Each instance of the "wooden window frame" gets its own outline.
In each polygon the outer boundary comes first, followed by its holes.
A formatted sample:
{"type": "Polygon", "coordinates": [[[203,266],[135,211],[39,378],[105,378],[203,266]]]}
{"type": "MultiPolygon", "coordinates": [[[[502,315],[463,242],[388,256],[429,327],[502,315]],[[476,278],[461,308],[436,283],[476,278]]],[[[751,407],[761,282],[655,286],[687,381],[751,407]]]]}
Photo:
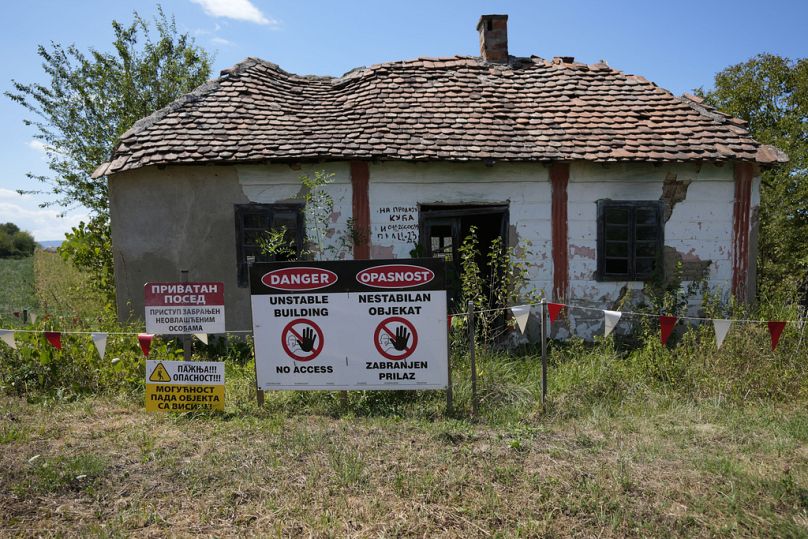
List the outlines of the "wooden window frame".
{"type": "Polygon", "coordinates": [[[645,201],[618,201],[607,199],[597,200],[597,269],[596,276],[598,281],[647,281],[664,271],[662,258],[664,242],[664,234],[665,228],[663,218],[665,206],[664,202],[659,200],[645,201]],[[606,273],[606,210],[615,208],[626,208],[629,212],[627,242],[627,273],[606,273]],[[651,272],[637,272],[636,267],[636,256],[635,243],[637,242],[636,231],[637,224],[635,215],[638,209],[654,210],[656,219],[654,225],[656,229],[654,267],[651,272]]]}
{"type": "MultiPolygon", "coordinates": [[[[302,250],[305,236],[304,203],[276,203],[268,204],[251,203],[234,205],[235,232],[237,262],[237,284],[239,288],[249,287],[247,257],[245,239],[245,217],[250,214],[262,214],[269,224],[268,230],[273,228],[276,215],[280,213],[294,213],[296,217],[295,241],[298,252],[302,250]]],[[[269,256],[256,257],[256,261],[271,261],[275,258],[269,256]]]]}

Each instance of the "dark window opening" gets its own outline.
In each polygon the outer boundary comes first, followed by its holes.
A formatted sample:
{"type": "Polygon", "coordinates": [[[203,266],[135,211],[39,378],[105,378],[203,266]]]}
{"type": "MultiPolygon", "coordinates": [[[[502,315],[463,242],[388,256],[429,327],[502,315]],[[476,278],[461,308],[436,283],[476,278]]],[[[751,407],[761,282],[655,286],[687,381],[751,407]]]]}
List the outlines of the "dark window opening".
{"type": "Polygon", "coordinates": [[[293,243],[297,253],[301,252],[303,245],[304,231],[303,204],[248,204],[235,206],[236,241],[237,249],[237,279],[239,288],[248,286],[248,258],[256,262],[279,261],[290,258],[286,257],[281,258],[260,252],[259,239],[268,231],[275,229],[286,228],[286,240],[293,243]]]}
{"type": "Polygon", "coordinates": [[[635,201],[627,202],[603,200],[598,202],[598,279],[603,280],[629,280],[640,281],[650,279],[661,265],[664,230],[662,219],[662,203],[658,201],[635,201]]]}
{"type": "Polygon", "coordinates": [[[479,249],[477,263],[481,271],[484,282],[489,282],[487,262],[492,243],[497,238],[503,238],[502,245],[507,245],[507,230],[509,218],[508,205],[421,205],[419,213],[420,236],[421,240],[420,247],[425,256],[443,258],[447,265],[447,297],[450,312],[466,311],[466,307],[459,305],[460,297],[460,277],[462,268],[459,253],[459,248],[465,238],[469,235],[471,227],[476,227],[479,249]]]}

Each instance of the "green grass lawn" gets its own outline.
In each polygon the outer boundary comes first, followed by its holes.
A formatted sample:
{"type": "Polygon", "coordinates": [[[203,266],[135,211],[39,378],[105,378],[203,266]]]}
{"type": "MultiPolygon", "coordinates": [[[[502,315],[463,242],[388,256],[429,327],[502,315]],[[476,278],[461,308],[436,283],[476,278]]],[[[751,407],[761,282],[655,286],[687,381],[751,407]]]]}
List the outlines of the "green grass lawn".
{"type": "Polygon", "coordinates": [[[21,325],[22,321],[13,315],[13,312],[22,312],[23,309],[36,310],[38,303],[36,297],[33,264],[34,256],[20,259],[0,259],[0,326],[16,326],[21,325]]]}

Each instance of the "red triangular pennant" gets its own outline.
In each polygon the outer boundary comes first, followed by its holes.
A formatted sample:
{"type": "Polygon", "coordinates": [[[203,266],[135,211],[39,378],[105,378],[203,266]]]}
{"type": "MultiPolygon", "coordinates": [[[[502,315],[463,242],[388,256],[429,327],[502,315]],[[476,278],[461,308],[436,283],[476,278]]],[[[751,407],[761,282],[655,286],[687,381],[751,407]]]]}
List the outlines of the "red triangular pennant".
{"type": "Polygon", "coordinates": [[[666,345],[667,341],[671,334],[678,320],[676,316],[661,315],[659,318],[661,332],[660,336],[662,345],[666,345]]]}
{"type": "Polygon", "coordinates": [[[452,323],[452,315],[448,315],[447,321],[447,325],[449,329],[451,329],[452,323]]]}
{"type": "Polygon", "coordinates": [[[786,322],[782,321],[769,321],[768,324],[771,340],[771,350],[774,351],[778,344],[781,335],[785,327],[786,322]]]}
{"type": "Polygon", "coordinates": [[[14,311],[13,314],[15,317],[20,318],[20,312],[18,311],[14,311]]]}
{"type": "Polygon", "coordinates": [[[547,303],[548,312],[551,324],[557,319],[560,312],[565,306],[564,304],[551,303],[547,303]]]}
{"type": "Polygon", "coordinates": [[[137,336],[139,344],[144,356],[148,357],[150,352],[151,345],[154,335],[145,333],[141,333],[137,336]]]}
{"type": "Polygon", "coordinates": [[[61,333],[57,332],[45,332],[45,336],[47,340],[51,345],[57,349],[61,350],[62,346],[61,345],[61,333]]]}

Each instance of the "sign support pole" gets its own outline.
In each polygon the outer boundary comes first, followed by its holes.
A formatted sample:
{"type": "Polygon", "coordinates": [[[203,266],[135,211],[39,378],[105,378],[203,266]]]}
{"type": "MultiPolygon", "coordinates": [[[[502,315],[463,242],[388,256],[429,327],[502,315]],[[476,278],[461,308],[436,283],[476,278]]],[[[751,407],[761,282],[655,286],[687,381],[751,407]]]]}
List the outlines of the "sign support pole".
{"type": "Polygon", "coordinates": [[[470,362],[472,389],[472,416],[476,418],[478,413],[477,379],[476,360],[475,328],[474,309],[474,305],[472,301],[468,301],[467,307],[468,327],[469,348],[470,356],[470,362]]]}
{"type": "Polygon", "coordinates": [[[541,299],[540,309],[541,329],[540,333],[541,343],[541,403],[543,408],[545,407],[547,388],[547,352],[546,307],[546,299],[541,299]]]}
{"type": "Polygon", "coordinates": [[[446,402],[446,415],[450,417],[453,412],[452,377],[451,362],[451,347],[449,335],[451,331],[451,317],[447,317],[447,379],[446,402]]]}
{"type": "MultiPolygon", "coordinates": [[[[184,360],[187,361],[191,361],[192,351],[192,336],[189,334],[184,334],[182,337],[183,344],[184,360]]],[[[189,283],[189,270],[181,270],[181,283],[189,283]]]]}
{"type": "MultiPolygon", "coordinates": [[[[254,355],[255,371],[255,382],[256,392],[257,406],[260,408],[264,406],[265,400],[265,394],[263,390],[258,387],[257,361],[254,355]]],[[[248,283],[250,280],[249,276],[252,269],[253,264],[255,261],[255,256],[247,256],[248,283]]]]}

